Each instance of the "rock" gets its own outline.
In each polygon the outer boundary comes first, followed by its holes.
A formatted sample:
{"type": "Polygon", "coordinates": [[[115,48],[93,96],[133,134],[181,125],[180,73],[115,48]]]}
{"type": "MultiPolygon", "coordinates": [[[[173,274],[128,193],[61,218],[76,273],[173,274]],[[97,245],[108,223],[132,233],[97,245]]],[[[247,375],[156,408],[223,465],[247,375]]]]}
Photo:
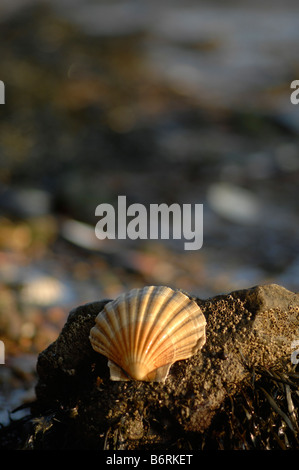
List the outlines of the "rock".
{"type": "MultiPolygon", "coordinates": [[[[37,372],[39,376],[39,381],[36,388],[38,399],[43,403],[51,404],[58,399],[62,401],[73,396],[74,389],[79,391],[81,387],[86,389],[86,383],[90,382],[93,376],[92,369],[92,365],[97,358],[95,358],[89,340],[89,332],[94,323],[95,318],[97,314],[103,307],[107,301],[100,301],[87,304],[74,309],[70,312],[67,322],[56,341],[39,354],[37,365],[37,372]],[[57,387],[53,384],[59,384],[64,385],[57,387]]],[[[99,365],[102,365],[105,369],[105,359],[100,357],[99,365]]]]}
{"type": "Polygon", "coordinates": [[[75,308],[70,314],[58,338],[39,354],[37,365],[38,381],[36,388],[36,401],[31,408],[32,416],[38,416],[48,423],[44,435],[41,431],[41,423],[35,418],[30,441],[34,448],[52,448],[56,446],[65,448],[122,449],[128,450],[184,448],[189,450],[190,440],[199,446],[203,435],[207,434],[223,410],[225,400],[241,392],[251,379],[252,370],[258,375],[259,368],[266,364],[269,371],[274,366],[286,371],[291,368],[291,342],[299,338],[299,295],[289,291],[278,285],[273,284],[237,291],[205,300],[195,299],[201,307],[207,320],[207,341],[201,352],[189,359],[172,364],[166,383],[157,383],[133,381],[123,382],[110,381],[107,359],[94,351],[89,342],[89,333],[97,314],[108,300],[94,302],[75,308]],[[55,416],[55,422],[49,431],[49,419],[55,416]]]}

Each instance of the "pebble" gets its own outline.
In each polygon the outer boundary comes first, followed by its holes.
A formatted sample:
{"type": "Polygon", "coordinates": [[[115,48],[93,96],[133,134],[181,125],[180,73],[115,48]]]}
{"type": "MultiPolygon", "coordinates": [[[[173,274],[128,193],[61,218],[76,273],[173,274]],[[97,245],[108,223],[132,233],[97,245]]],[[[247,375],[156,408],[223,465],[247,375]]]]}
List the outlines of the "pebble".
{"type": "Polygon", "coordinates": [[[260,219],[260,204],[254,193],[242,187],[222,182],[211,184],[207,193],[207,200],[211,207],[215,212],[229,221],[247,225],[256,224],[260,219]]]}

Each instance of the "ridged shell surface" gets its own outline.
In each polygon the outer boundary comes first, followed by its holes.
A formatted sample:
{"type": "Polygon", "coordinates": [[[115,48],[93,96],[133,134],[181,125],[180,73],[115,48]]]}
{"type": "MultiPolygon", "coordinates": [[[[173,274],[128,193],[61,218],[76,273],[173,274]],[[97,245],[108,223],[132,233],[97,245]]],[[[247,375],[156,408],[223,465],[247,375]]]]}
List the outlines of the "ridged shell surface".
{"type": "Polygon", "coordinates": [[[106,304],[104,308],[96,317],[96,323],[90,332],[90,341],[94,350],[106,356],[109,360],[110,376],[111,380],[125,380],[164,381],[172,364],[176,361],[188,358],[197,352],[204,344],[206,339],[205,330],[206,321],[200,307],[184,293],[162,286],[149,286],[139,289],[134,289],[121,295],[116,299],[106,304]]]}

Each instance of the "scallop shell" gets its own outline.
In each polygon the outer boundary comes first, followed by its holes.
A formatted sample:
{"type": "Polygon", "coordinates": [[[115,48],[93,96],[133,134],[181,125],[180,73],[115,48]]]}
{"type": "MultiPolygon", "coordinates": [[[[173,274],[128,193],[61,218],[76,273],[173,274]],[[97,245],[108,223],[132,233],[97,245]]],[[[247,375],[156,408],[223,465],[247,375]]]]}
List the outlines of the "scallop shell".
{"type": "Polygon", "coordinates": [[[206,320],[199,306],[184,293],[162,286],[148,286],[140,289],[134,289],[121,295],[116,299],[106,304],[104,308],[96,317],[96,324],[90,331],[90,339],[93,349],[107,357],[111,380],[120,380],[165,381],[170,367],[176,361],[188,358],[202,348],[206,339],[205,330],[206,320]]]}

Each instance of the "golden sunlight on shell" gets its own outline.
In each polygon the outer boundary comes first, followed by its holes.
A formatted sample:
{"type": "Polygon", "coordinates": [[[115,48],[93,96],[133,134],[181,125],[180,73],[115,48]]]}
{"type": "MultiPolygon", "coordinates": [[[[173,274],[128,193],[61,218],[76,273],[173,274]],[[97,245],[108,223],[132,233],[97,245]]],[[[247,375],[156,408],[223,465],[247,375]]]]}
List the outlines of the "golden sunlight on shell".
{"type": "Polygon", "coordinates": [[[120,380],[165,381],[170,367],[176,361],[189,358],[202,348],[206,340],[205,330],[206,320],[199,306],[185,294],[179,291],[175,291],[168,287],[160,286],[149,286],[139,289],[134,289],[121,295],[116,299],[106,304],[104,308],[96,317],[96,323],[90,332],[90,339],[93,349],[107,357],[111,380],[120,380]]]}

